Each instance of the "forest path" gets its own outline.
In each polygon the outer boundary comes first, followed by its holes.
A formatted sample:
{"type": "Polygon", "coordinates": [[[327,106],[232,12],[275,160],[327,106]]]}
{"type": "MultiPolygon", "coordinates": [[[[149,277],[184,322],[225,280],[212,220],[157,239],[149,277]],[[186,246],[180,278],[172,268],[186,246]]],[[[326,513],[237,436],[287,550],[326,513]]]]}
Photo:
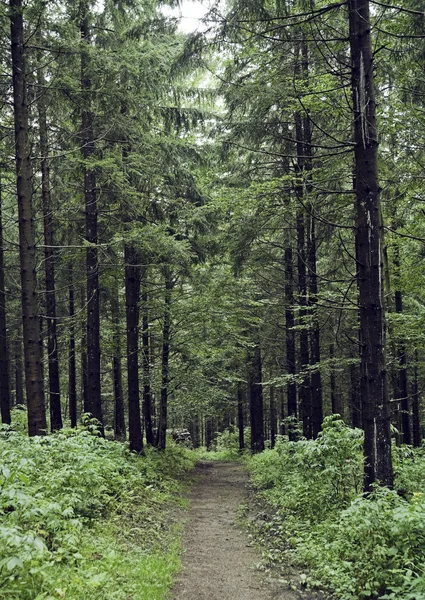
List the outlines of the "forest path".
{"type": "Polygon", "coordinates": [[[260,556],[249,544],[248,536],[235,524],[238,506],[247,498],[246,486],[248,478],[242,466],[237,463],[211,462],[203,462],[198,465],[196,473],[197,479],[190,496],[191,505],[184,542],[186,550],[183,556],[183,570],[178,581],[171,592],[173,600],[293,600],[300,598],[312,598],[307,594],[301,594],[283,588],[277,580],[267,579],[254,568],[260,560],[260,556]]]}

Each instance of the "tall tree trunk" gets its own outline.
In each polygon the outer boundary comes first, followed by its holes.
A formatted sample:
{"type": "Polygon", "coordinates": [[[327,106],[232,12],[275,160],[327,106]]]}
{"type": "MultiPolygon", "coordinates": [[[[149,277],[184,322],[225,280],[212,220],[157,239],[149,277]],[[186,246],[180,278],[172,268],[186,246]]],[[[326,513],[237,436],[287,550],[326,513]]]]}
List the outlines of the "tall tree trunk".
{"type": "MultiPolygon", "coordinates": [[[[308,219],[307,254],[309,281],[309,302],[312,319],[312,328],[310,332],[310,365],[313,367],[310,380],[311,384],[311,434],[315,438],[321,430],[323,419],[322,386],[320,367],[320,329],[317,315],[318,285],[316,251],[316,223],[311,199],[312,187],[311,183],[313,164],[311,121],[307,110],[302,118],[302,137],[299,141],[303,141],[303,147],[297,146],[304,156],[300,166],[305,172],[305,184],[306,202],[309,209],[308,219]]],[[[304,81],[308,84],[309,72],[309,59],[307,42],[303,41],[302,46],[302,73],[304,81]]]]}
{"type": "Polygon", "coordinates": [[[245,448],[244,431],[244,397],[243,386],[242,382],[238,382],[237,387],[237,415],[238,431],[239,447],[239,451],[241,451],[245,448]]]}
{"type": "Polygon", "coordinates": [[[147,266],[143,266],[141,273],[142,282],[141,283],[142,291],[141,295],[142,299],[142,340],[143,362],[143,414],[146,436],[146,442],[149,446],[154,444],[152,421],[152,402],[150,380],[150,354],[149,331],[148,283],[147,278],[147,266]]]}
{"type": "Polygon", "coordinates": [[[139,328],[140,273],[140,261],[138,253],[133,246],[126,244],[124,252],[125,266],[126,317],[127,333],[127,364],[128,386],[128,422],[130,449],[140,453],[143,451],[143,439],[141,421],[138,362],[139,356],[138,348],[139,328]]]}
{"type": "MultiPolygon", "coordinates": [[[[401,412],[400,416],[402,439],[404,444],[412,444],[410,422],[409,399],[407,369],[407,362],[406,349],[404,343],[398,343],[396,353],[398,365],[397,380],[397,389],[396,391],[397,397],[400,401],[400,406],[401,412]]],[[[397,314],[403,314],[403,299],[402,292],[400,288],[400,259],[398,242],[394,248],[394,262],[396,289],[394,294],[395,304],[395,310],[397,314]]]]}
{"type": "Polygon", "coordinates": [[[94,115],[91,109],[92,84],[90,74],[91,67],[89,56],[89,47],[91,43],[87,2],[83,0],[80,7],[81,11],[80,31],[82,43],[81,48],[81,71],[82,103],[82,155],[84,162],[84,185],[86,238],[88,245],[86,252],[87,298],[87,395],[89,412],[101,423],[103,423],[101,396],[100,357],[100,304],[99,281],[99,268],[97,244],[98,240],[98,216],[95,169],[91,163],[95,152],[95,146],[93,125],[94,121],[94,115]]]}
{"type": "MultiPolygon", "coordinates": [[[[81,331],[81,389],[83,401],[83,413],[90,413],[90,406],[88,396],[88,375],[87,352],[87,328],[86,317],[83,321],[81,331]]],[[[81,287],[81,309],[84,316],[84,312],[86,309],[86,294],[85,287],[81,287]]]]}
{"type": "Polygon", "coordinates": [[[77,427],[77,392],[76,369],[75,335],[75,309],[74,286],[73,266],[71,262],[68,270],[69,282],[69,290],[68,294],[69,312],[69,342],[68,365],[68,373],[69,385],[68,389],[69,397],[69,411],[71,426],[73,428],[77,427]]]}
{"type": "Polygon", "coordinates": [[[413,443],[414,447],[419,447],[421,444],[420,421],[419,400],[418,370],[418,353],[416,348],[415,353],[414,372],[413,383],[412,406],[412,423],[413,443]]]}
{"type": "Polygon", "coordinates": [[[167,265],[164,269],[165,287],[164,310],[164,316],[162,338],[162,360],[161,383],[160,409],[157,442],[156,445],[159,450],[164,450],[166,446],[166,436],[167,422],[168,400],[169,373],[170,338],[171,328],[171,294],[173,286],[173,282],[170,269],[167,265]]]}
{"type": "Polygon", "coordinates": [[[205,423],[205,444],[207,451],[211,450],[212,449],[213,437],[213,433],[214,429],[213,426],[213,422],[211,418],[206,418],[205,423]]]}
{"type": "Polygon", "coordinates": [[[10,410],[11,406],[10,383],[9,376],[8,346],[7,333],[6,308],[5,281],[4,273],[5,271],[4,259],[3,238],[2,211],[2,183],[0,180],[0,407],[2,423],[7,424],[11,424],[11,414],[10,410]]]}
{"type": "Polygon", "coordinates": [[[392,486],[393,482],[388,391],[385,352],[385,317],[383,291],[382,228],[378,176],[376,117],[370,14],[368,0],[349,0],[349,28],[351,55],[352,94],[354,119],[356,206],[356,236],[358,287],[359,291],[362,397],[363,420],[365,435],[364,449],[365,461],[365,491],[370,490],[373,483],[378,482],[382,485],[392,486]]]}
{"type": "MultiPolygon", "coordinates": [[[[350,364],[350,400],[349,398],[352,423],[352,426],[356,428],[362,428],[363,423],[362,420],[362,413],[361,398],[359,380],[359,369],[357,365],[353,363],[354,364],[350,364]]],[[[350,358],[358,358],[354,352],[350,352],[350,358]]],[[[357,346],[355,351],[358,351],[357,346]]]]}
{"type": "Polygon", "coordinates": [[[271,448],[275,447],[277,432],[277,411],[275,399],[275,388],[271,385],[269,390],[270,394],[270,440],[271,448]]]}
{"type": "MultiPolygon", "coordinates": [[[[304,377],[302,382],[299,387],[299,409],[303,424],[303,432],[305,437],[311,438],[313,433],[312,430],[311,383],[308,369],[310,361],[309,356],[309,333],[306,329],[302,328],[299,335],[299,359],[301,371],[304,372],[304,377]]],[[[307,313],[306,309],[307,303],[306,266],[305,239],[305,221],[304,216],[300,210],[297,216],[297,240],[298,262],[297,260],[298,276],[299,302],[301,308],[299,312],[300,325],[304,326],[307,313]]]]}
{"type": "MultiPolygon", "coordinates": [[[[305,437],[311,438],[313,434],[312,427],[311,382],[307,371],[310,363],[309,342],[309,333],[306,329],[301,328],[299,336],[300,340],[299,359],[301,371],[305,371],[305,376],[299,388],[299,407],[300,413],[303,423],[303,432],[305,437]]],[[[297,240],[298,298],[300,307],[299,316],[300,326],[305,325],[305,320],[307,313],[307,256],[306,247],[305,216],[303,208],[298,208],[296,218],[297,240]]],[[[295,187],[296,196],[300,203],[305,203],[304,192],[305,188],[304,184],[305,170],[305,150],[303,120],[299,112],[295,114],[295,127],[297,158],[296,171],[297,179],[295,187]]]]}
{"type": "Polygon", "coordinates": [[[199,420],[198,415],[195,415],[192,419],[190,423],[190,432],[193,448],[193,449],[197,449],[199,446],[199,420]]]}
{"type": "Polygon", "coordinates": [[[338,393],[336,384],[335,367],[335,348],[333,342],[329,346],[329,357],[331,361],[330,370],[330,380],[331,402],[331,408],[333,414],[339,414],[343,419],[344,415],[343,406],[340,395],[338,393]]]}
{"type": "Polygon", "coordinates": [[[285,413],[285,399],[284,392],[283,388],[279,388],[279,403],[280,407],[279,426],[279,431],[280,435],[285,435],[285,425],[284,420],[286,416],[285,413]]]}
{"type": "Polygon", "coordinates": [[[249,366],[249,390],[250,410],[251,432],[251,449],[253,453],[258,453],[264,451],[264,428],[263,405],[262,376],[262,368],[261,351],[258,339],[249,366]]]}
{"type": "MultiPolygon", "coordinates": [[[[285,250],[285,324],[286,350],[286,369],[288,376],[295,377],[296,369],[296,347],[294,325],[295,325],[294,310],[294,298],[293,289],[294,285],[293,270],[293,254],[292,247],[288,246],[285,250]]],[[[287,409],[288,417],[297,417],[297,387],[295,381],[294,380],[287,382],[287,409]]],[[[291,432],[289,434],[291,438],[291,432]]]]}
{"type": "Polygon", "coordinates": [[[21,332],[18,330],[14,346],[15,352],[15,401],[16,405],[25,405],[24,388],[24,383],[22,361],[22,345],[20,336],[21,332]]]}
{"type": "Polygon", "coordinates": [[[322,385],[320,367],[320,329],[317,314],[318,289],[316,257],[316,244],[315,221],[313,214],[309,216],[310,221],[308,249],[309,283],[309,300],[312,312],[313,324],[310,334],[310,365],[315,368],[311,374],[311,392],[312,414],[312,435],[316,438],[321,429],[323,418],[322,385]]]}
{"type": "Polygon", "coordinates": [[[124,399],[122,377],[121,342],[120,319],[118,288],[117,286],[112,292],[111,302],[111,306],[113,329],[113,357],[112,362],[114,397],[114,434],[116,439],[121,440],[125,440],[126,432],[124,414],[124,399]]]}
{"type": "Polygon", "coordinates": [[[39,130],[41,161],[43,219],[44,233],[44,255],[47,327],[47,341],[49,384],[50,424],[52,432],[62,429],[62,421],[60,387],[59,364],[56,318],[56,295],[54,261],[53,211],[51,200],[49,155],[46,102],[44,94],[45,83],[42,68],[38,68],[38,82],[40,89],[37,101],[39,124],[39,130]]]}
{"type": "Polygon", "coordinates": [[[29,133],[27,94],[25,74],[23,19],[23,7],[22,0],[10,0],[11,48],[13,84],[13,98],[15,133],[15,145],[18,209],[21,283],[25,368],[28,415],[28,431],[30,436],[45,434],[47,428],[42,370],[42,352],[38,311],[36,268],[36,253],[33,218],[29,133]]]}

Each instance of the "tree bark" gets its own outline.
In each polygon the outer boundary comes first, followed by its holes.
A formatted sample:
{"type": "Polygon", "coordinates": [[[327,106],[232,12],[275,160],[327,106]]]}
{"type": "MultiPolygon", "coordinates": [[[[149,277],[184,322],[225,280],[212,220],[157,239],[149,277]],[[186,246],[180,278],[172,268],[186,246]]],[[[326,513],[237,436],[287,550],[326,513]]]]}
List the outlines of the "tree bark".
{"type": "MultiPolygon", "coordinates": [[[[309,332],[304,328],[307,311],[307,262],[305,220],[304,208],[298,208],[296,218],[297,240],[298,300],[300,306],[299,321],[301,328],[299,337],[300,341],[299,355],[300,369],[306,373],[302,382],[299,387],[299,409],[303,424],[304,437],[311,438],[313,434],[312,427],[311,381],[307,371],[310,363],[309,342],[309,332]]],[[[295,114],[295,127],[297,158],[296,169],[297,180],[295,187],[296,196],[301,204],[305,202],[304,193],[305,161],[305,150],[303,120],[299,112],[295,114]]]]}
{"type": "Polygon", "coordinates": [[[330,372],[330,380],[331,402],[331,408],[333,414],[339,414],[343,419],[344,415],[343,407],[340,396],[337,391],[336,383],[335,370],[335,365],[334,361],[335,357],[335,348],[333,342],[329,346],[329,358],[331,359],[330,372]]]}
{"type": "MultiPolygon", "coordinates": [[[[285,323],[286,351],[286,369],[288,376],[295,376],[296,370],[296,347],[294,326],[295,324],[294,311],[293,307],[294,303],[293,284],[294,284],[293,271],[293,254],[292,247],[288,246],[285,250],[285,323]]],[[[295,381],[293,380],[287,383],[287,412],[289,417],[297,417],[297,387],[295,381]]]]}
{"type": "Polygon", "coordinates": [[[6,310],[5,277],[4,276],[5,271],[3,241],[2,208],[2,183],[0,180],[0,408],[2,424],[11,424],[11,401],[9,371],[8,348],[6,310]]]}
{"type": "Polygon", "coordinates": [[[190,432],[192,441],[193,449],[197,449],[199,446],[199,419],[197,415],[195,415],[192,419],[190,423],[190,432]]]}
{"type": "Polygon", "coordinates": [[[142,282],[141,283],[142,291],[141,295],[142,301],[142,341],[143,363],[143,414],[146,436],[146,442],[149,446],[154,444],[152,421],[152,401],[150,381],[150,354],[149,331],[149,317],[148,298],[147,266],[143,266],[141,273],[142,282]]]}
{"type": "Polygon", "coordinates": [[[213,435],[214,430],[213,426],[213,422],[211,418],[207,418],[205,421],[205,444],[207,451],[212,449],[213,435]]]}
{"type": "MultiPolygon", "coordinates": [[[[87,354],[87,324],[85,319],[82,324],[81,333],[81,389],[83,401],[83,413],[90,413],[90,406],[88,396],[88,377],[87,354]]],[[[84,285],[81,289],[81,310],[82,312],[86,310],[86,291],[84,285]]]]}
{"type": "Polygon", "coordinates": [[[114,397],[114,434],[116,439],[121,440],[125,440],[126,436],[126,432],[124,414],[124,399],[122,377],[121,343],[120,318],[118,288],[117,286],[112,292],[111,302],[111,306],[113,330],[113,357],[112,362],[114,397]]]}
{"type": "Polygon", "coordinates": [[[92,84],[90,74],[89,48],[91,44],[87,2],[83,0],[81,4],[81,19],[80,23],[81,45],[81,85],[83,94],[82,103],[82,155],[84,162],[84,185],[86,238],[88,245],[86,252],[87,300],[87,391],[88,411],[103,425],[101,397],[100,357],[100,304],[99,281],[99,268],[97,244],[98,240],[98,216],[96,182],[96,175],[94,167],[90,164],[95,152],[94,129],[93,131],[94,116],[91,107],[92,84]]]}
{"type": "Polygon", "coordinates": [[[284,420],[286,416],[285,413],[285,399],[284,392],[283,388],[279,388],[279,403],[280,407],[279,426],[279,431],[280,435],[285,435],[285,425],[284,420]]]}
{"type": "Polygon", "coordinates": [[[262,376],[262,368],[261,351],[259,342],[257,341],[251,360],[249,367],[249,390],[250,410],[251,432],[251,449],[253,453],[258,453],[264,451],[264,428],[263,405],[262,376]]]}
{"type": "MultiPolygon", "coordinates": [[[[351,417],[352,421],[352,426],[356,428],[362,428],[363,424],[362,419],[362,413],[360,389],[359,378],[360,380],[359,367],[355,364],[350,364],[350,397],[349,397],[351,417]]],[[[358,358],[354,352],[350,352],[350,358],[358,358]]],[[[356,349],[357,352],[357,346],[356,349]]]]}
{"type": "MultiPolygon", "coordinates": [[[[299,361],[301,371],[305,373],[303,380],[299,387],[299,409],[303,424],[303,433],[306,438],[311,438],[313,434],[312,429],[311,383],[310,378],[307,370],[310,364],[309,349],[309,333],[306,329],[302,328],[299,335],[299,361]]],[[[297,246],[298,258],[297,262],[298,276],[298,285],[300,310],[299,315],[300,325],[305,327],[305,318],[307,314],[306,308],[307,304],[306,265],[305,238],[305,218],[301,211],[297,214],[297,246]]]]}
{"type": "Polygon", "coordinates": [[[413,380],[412,409],[412,425],[413,443],[414,447],[420,447],[421,443],[420,421],[419,400],[418,370],[418,353],[415,349],[414,375],[413,380]]]}
{"type": "MultiPolygon", "coordinates": [[[[401,412],[400,417],[402,440],[404,444],[411,444],[412,442],[410,423],[409,399],[407,369],[407,362],[406,349],[404,343],[398,343],[396,353],[398,367],[396,389],[397,398],[400,400],[400,406],[401,412]]],[[[396,243],[394,250],[394,262],[396,289],[394,294],[395,304],[395,310],[397,314],[403,314],[403,298],[399,283],[400,277],[400,255],[398,243],[396,243]]]]}
{"type": "Polygon", "coordinates": [[[357,275],[359,294],[362,396],[363,421],[365,434],[364,450],[365,460],[364,490],[369,491],[374,482],[392,487],[393,481],[388,391],[385,352],[385,318],[383,290],[382,227],[378,175],[376,118],[370,14],[368,0],[349,0],[349,28],[351,55],[351,74],[354,123],[355,163],[357,275]]]}
{"type": "Polygon", "coordinates": [[[161,384],[160,409],[157,441],[156,445],[158,449],[163,450],[166,448],[166,436],[167,422],[168,400],[169,372],[170,338],[171,328],[171,292],[173,287],[173,283],[170,269],[167,265],[164,269],[165,286],[164,309],[164,316],[162,338],[162,361],[161,384]]]}
{"type": "Polygon", "coordinates": [[[320,367],[320,329],[317,315],[318,285],[316,255],[316,244],[315,221],[314,215],[310,214],[309,217],[310,222],[308,248],[309,286],[309,302],[311,307],[313,323],[310,335],[310,365],[315,368],[311,374],[311,393],[312,415],[312,434],[315,439],[321,430],[323,418],[322,385],[320,367]]]}
{"type": "Polygon", "coordinates": [[[49,153],[46,102],[44,94],[45,83],[42,69],[39,65],[38,72],[38,82],[40,90],[37,101],[41,160],[42,196],[44,239],[44,258],[47,326],[47,344],[49,383],[50,426],[52,432],[59,430],[63,427],[62,421],[60,387],[59,363],[56,316],[55,260],[54,251],[53,220],[53,212],[51,200],[49,153]]]}
{"type": "Polygon", "coordinates": [[[24,388],[24,384],[22,362],[22,345],[20,337],[21,332],[18,331],[16,340],[14,345],[15,353],[15,401],[16,405],[25,405],[24,388]]]}
{"type": "Polygon", "coordinates": [[[139,360],[138,344],[139,332],[139,311],[140,289],[140,260],[137,252],[132,245],[126,244],[124,249],[125,273],[126,311],[127,339],[127,365],[128,387],[128,426],[129,432],[130,450],[140,453],[143,452],[143,439],[141,423],[139,380],[138,364],[139,360]]]}
{"type": "Polygon", "coordinates": [[[275,447],[277,432],[277,411],[275,399],[275,390],[273,386],[270,386],[270,391],[269,389],[270,395],[270,442],[271,448],[275,447]]]}
{"type": "Polygon", "coordinates": [[[42,348],[41,344],[37,292],[36,263],[36,253],[33,218],[28,112],[24,51],[23,14],[22,0],[10,0],[11,49],[12,61],[14,121],[15,127],[15,148],[19,228],[20,265],[21,279],[26,391],[27,391],[28,431],[30,436],[45,434],[47,428],[42,370],[42,348]]]}
{"type": "Polygon", "coordinates": [[[241,382],[238,382],[237,387],[237,413],[238,431],[239,451],[241,451],[245,448],[244,431],[244,409],[243,411],[244,403],[244,399],[243,386],[241,382]]]}
{"type": "Polygon", "coordinates": [[[77,427],[77,393],[76,370],[75,334],[75,310],[74,287],[73,265],[70,263],[68,274],[69,274],[69,289],[68,293],[69,313],[69,337],[68,370],[69,385],[68,389],[69,393],[69,411],[71,426],[73,428],[77,427]]]}

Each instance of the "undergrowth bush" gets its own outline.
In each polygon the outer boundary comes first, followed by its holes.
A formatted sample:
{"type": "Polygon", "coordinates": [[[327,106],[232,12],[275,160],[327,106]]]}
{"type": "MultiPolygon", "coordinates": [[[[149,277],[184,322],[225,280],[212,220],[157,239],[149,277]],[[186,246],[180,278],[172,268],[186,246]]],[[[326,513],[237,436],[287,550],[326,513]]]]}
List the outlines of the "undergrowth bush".
{"type": "MultiPolygon", "coordinates": [[[[66,597],[79,599],[89,598],[100,585],[104,586],[110,561],[115,562],[122,556],[123,548],[138,540],[133,548],[138,556],[141,552],[159,563],[166,550],[162,544],[167,534],[167,523],[161,515],[162,508],[182,488],[179,480],[184,472],[193,467],[195,459],[190,452],[171,443],[164,454],[150,450],[145,457],[134,456],[123,444],[105,440],[88,430],[68,430],[49,436],[31,438],[4,425],[0,430],[0,597],[23,600],[66,597]],[[110,550],[115,547],[116,556],[109,559],[98,549],[104,545],[110,550]],[[91,551],[92,537],[96,538],[97,552],[91,551]],[[57,583],[62,577],[62,571],[67,573],[67,582],[57,583]],[[85,577],[85,571],[91,571],[90,577],[85,577]],[[96,556],[95,567],[92,558],[93,552],[96,556]]],[[[112,590],[101,598],[127,598],[126,586],[122,584],[122,589],[112,590]]],[[[135,595],[134,598],[163,598],[159,593],[150,591],[147,595],[135,595]]]]}
{"type": "MultiPolygon", "coordinates": [[[[217,432],[215,436],[214,442],[209,449],[202,447],[196,450],[197,455],[199,460],[224,461],[231,461],[238,460],[249,451],[248,450],[240,451],[239,446],[239,433],[237,428],[231,427],[221,432],[217,432]]],[[[244,431],[245,447],[249,449],[250,443],[250,429],[248,426],[244,431]]]]}
{"type": "Polygon", "coordinates": [[[378,487],[369,495],[362,494],[363,465],[362,448],[362,432],[348,427],[335,415],[325,419],[322,432],[316,440],[300,440],[292,443],[286,438],[280,439],[275,449],[253,457],[249,461],[252,483],[266,503],[265,516],[254,525],[265,547],[265,558],[270,562],[291,562],[296,565],[309,568],[309,584],[327,589],[337,600],[354,600],[362,598],[374,598],[400,600],[425,600],[425,449],[414,450],[404,447],[394,449],[394,465],[396,476],[396,491],[378,487]]]}

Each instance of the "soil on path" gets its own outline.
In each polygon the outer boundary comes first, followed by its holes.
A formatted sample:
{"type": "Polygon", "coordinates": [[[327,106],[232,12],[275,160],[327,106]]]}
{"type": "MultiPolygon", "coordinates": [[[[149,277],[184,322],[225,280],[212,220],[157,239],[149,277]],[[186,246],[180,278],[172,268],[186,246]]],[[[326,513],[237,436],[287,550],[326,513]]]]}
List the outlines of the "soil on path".
{"type": "Polygon", "coordinates": [[[183,570],[178,581],[173,590],[172,599],[177,600],[295,600],[300,598],[311,600],[316,597],[309,594],[303,594],[290,590],[276,579],[270,577],[266,578],[255,568],[261,558],[250,545],[247,535],[235,525],[238,506],[247,498],[246,487],[247,475],[239,463],[203,462],[197,468],[198,481],[194,486],[190,499],[191,504],[185,538],[185,552],[183,558],[183,570]]]}

